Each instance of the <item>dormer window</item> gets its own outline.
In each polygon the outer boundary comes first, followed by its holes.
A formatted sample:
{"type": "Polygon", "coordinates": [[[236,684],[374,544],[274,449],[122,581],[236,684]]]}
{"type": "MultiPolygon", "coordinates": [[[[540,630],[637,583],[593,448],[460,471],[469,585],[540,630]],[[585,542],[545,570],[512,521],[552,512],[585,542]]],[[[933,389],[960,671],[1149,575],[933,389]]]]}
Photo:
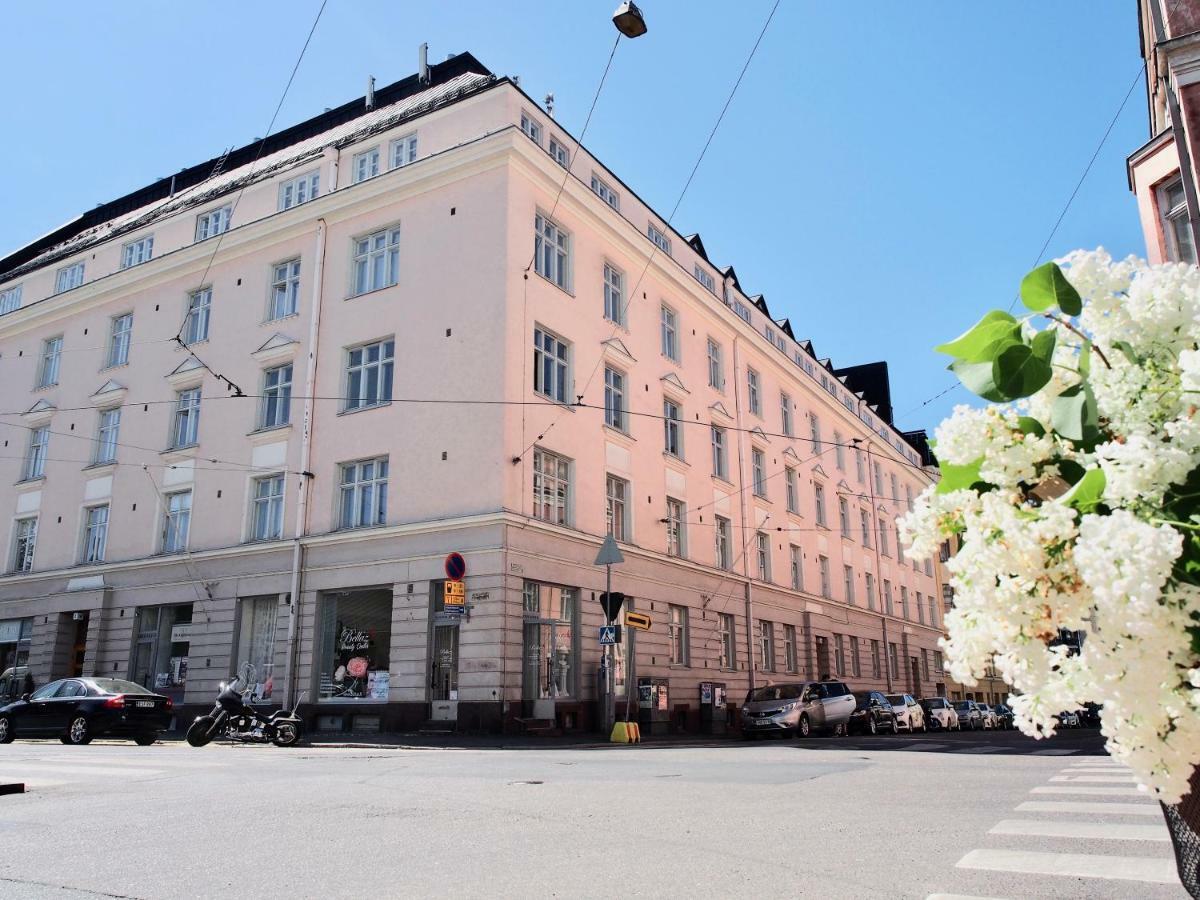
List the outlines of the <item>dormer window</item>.
{"type": "Polygon", "coordinates": [[[670,256],[671,253],[671,243],[669,238],[652,223],[648,225],[647,234],[650,240],[661,250],[670,256]]]}
{"type": "Polygon", "coordinates": [[[594,173],[591,178],[591,189],[595,193],[611,207],[615,210],[619,210],[619,195],[605,182],[594,173]]]}
{"type": "Polygon", "coordinates": [[[707,290],[715,295],[715,280],[712,275],[696,264],[694,271],[695,277],[707,290]]]}

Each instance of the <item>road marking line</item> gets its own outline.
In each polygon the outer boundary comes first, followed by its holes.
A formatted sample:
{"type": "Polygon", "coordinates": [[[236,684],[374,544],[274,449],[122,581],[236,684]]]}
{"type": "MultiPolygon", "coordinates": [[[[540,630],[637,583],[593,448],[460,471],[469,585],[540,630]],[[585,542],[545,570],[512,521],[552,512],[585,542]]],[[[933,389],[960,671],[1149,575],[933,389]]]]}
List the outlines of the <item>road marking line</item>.
{"type": "Polygon", "coordinates": [[[1136,787],[1109,787],[1075,786],[1061,785],[1063,786],[1041,786],[1033,788],[1029,793],[1034,794],[1086,795],[1099,796],[1149,796],[1136,787]]]}
{"type": "Polygon", "coordinates": [[[1060,770],[1060,774],[1071,774],[1075,775],[1086,774],[1102,774],[1107,775],[1130,774],[1130,770],[1116,767],[1089,767],[1073,766],[1060,770]]]}
{"type": "Polygon", "coordinates": [[[1076,749],[1052,748],[1050,749],[1046,749],[1033,751],[1031,755],[1048,756],[1063,756],[1075,754],[1080,752],[1076,749]]]}
{"type": "Polygon", "coordinates": [[[0,780],[22,780],[22,776],[27,773],[43,773],[49,775],[65,775],[119,776],[136,777],[152,776],[164,774],[164,770],[148,768],[125,768],[94,766],[75,766],[51,764],[17,764],[17,767],[0,772],[0,780]]]}
{"type": "Polygon", "coordinates": [[[1086,813],[1145,816],[1162,816],[1162,811],[1157,803],[1092,802],[1078,801],[1025,801],[1014,808],[1018,812],[1086,813]]]}
{"type": "Polygon", "coordinates": [[[1050,778],[1051,782],[1093,783],[1118,784],[1136,784],[1136,778],[1131,775],[1058,775],[1050,778]]]}
{"type": "Polygon", "coordinates": [[[1102,768],[1123,769],[1127,768],[1124,764],[1114,760],[1080,760],[1071,763],[1071,768],[1102,768]]]}
{"type": "Polygon", "coordinates": [[[1066,854],[1032,851],[976,849],[966,854],[955,866],[961,868],[1083,878],[1098,878],[1149,882],[1167,884],[1178,884],[1174,858],[1117,857],[1082,854],[1066,854]]]}
{"type": "Polygon", "coordinates": [[[1135,825],[1104,822],[1086,822],[1043,820],[1003,820],[991,829],[989,833],[994,834],[1091,839],[1158,841],[1169,841],[1169,833],[1165,825],[1135,825]]]}

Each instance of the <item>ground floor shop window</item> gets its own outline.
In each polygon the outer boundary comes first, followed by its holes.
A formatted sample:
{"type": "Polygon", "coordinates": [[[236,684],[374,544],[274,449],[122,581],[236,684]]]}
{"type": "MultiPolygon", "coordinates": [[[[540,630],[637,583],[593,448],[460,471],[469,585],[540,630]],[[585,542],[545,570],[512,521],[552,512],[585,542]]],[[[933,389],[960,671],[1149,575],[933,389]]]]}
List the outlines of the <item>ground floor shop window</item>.
{"type": "Polygon", "coordinates": [[[0,702],[7,702],[31,691],[34,687],[28,668],[33,622],[32,618],[0,620],[0,702]]]}
{"type": "Polygon", "coordinates": [[[240,603],[234,673],[245,675],[251,688],[251,699],[257,702],[267,702],[272,699],[274,688],[273,669],[274,665],[278,595],[243,598],[240,603]]]}
{"type": "Polygon", "coordinates": [[[130,679],[157,693],[170,697],[177,704],[182,702],[188,673],[188,657],[192,626],[193,604],[141,607],[135,612],[134,639],[130,679]]]}
{"type": "Polygon", "coordinates": [[[318,630],[319,662],[318,673],[318,695],[321,700],[386,701],[390,696],[390,640],[392,609],[392,595],[390,589],[333,593],[323,596],[318,630]]]}
{"type": "Polygon", "coordinates": [[[526,701],[577,697],[579,680],[576,646],[577,594],[576,589],[525,581],[523,592],[524,679],[523,690],[526,701]]]}

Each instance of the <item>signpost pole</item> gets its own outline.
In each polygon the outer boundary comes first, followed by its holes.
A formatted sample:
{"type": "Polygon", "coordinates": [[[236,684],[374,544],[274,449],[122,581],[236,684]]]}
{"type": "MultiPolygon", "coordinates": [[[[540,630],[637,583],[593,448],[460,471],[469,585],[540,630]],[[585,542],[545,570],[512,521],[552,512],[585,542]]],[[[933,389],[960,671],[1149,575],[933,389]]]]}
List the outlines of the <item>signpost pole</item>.
{"type": "MultiPolygon", "coordinates": [[[[609,644],[604,649],[607,661],[606,666],[604,709],[604,727],[605,733],[610,733],[615,720],[614,687],[614,667],[615,658],[613,645],[609,644]]],[[[612,590],[612,564],[606,564],[606,593],[611,596],[612,590]]],[[[608,618],[606,613],[607,624],[612,624],[612,620],[608,618]]]]}
{"type": "MultiPolygon", "coordinates": [[[[612,589],[612,565],[625,562],[613,535],[609,534],[603,542],[594,564],[598,566],[603,565],[606,569],[606,589],[602,599],[606,624],[613,625],[623,601],[623,595],[614,595],[612,589]]],[[[605,673],[603,689],[602,708],[603,725],[606,732],[611,733],[615,720],[614,674],[613,667],[616,659],[612,643],[605,645],[602,654],[602,661],[605,673]]]]}

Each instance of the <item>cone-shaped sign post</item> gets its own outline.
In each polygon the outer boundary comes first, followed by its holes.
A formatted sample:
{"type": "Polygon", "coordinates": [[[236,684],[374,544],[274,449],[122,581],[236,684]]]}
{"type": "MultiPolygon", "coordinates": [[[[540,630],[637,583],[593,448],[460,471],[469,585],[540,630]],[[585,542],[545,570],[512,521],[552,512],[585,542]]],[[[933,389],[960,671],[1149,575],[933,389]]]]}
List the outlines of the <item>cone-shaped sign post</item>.
{"type": "MultiPolygon", "coordinates": [[[[620,605],[620,600],[610,612],[610,607],[615,599],[612,589],[612,565],[624,563],[624,559],[614,537],[610,534],[605,537],[594,564],[598,566],[602,565],[606,567],[606,586],[604,601],[606,617],[609,623],[614,620],[620,605]]],[[[612,645],[608,645],[604,650],[602,664],[604,672],[605,697],[604,708],[604,727],[606,732],[611,729],[615,718],[614,675],[613,669],[614,653],[612,645]]],[[[626,684],[627,693],[631,688],[626,684]]]]}

